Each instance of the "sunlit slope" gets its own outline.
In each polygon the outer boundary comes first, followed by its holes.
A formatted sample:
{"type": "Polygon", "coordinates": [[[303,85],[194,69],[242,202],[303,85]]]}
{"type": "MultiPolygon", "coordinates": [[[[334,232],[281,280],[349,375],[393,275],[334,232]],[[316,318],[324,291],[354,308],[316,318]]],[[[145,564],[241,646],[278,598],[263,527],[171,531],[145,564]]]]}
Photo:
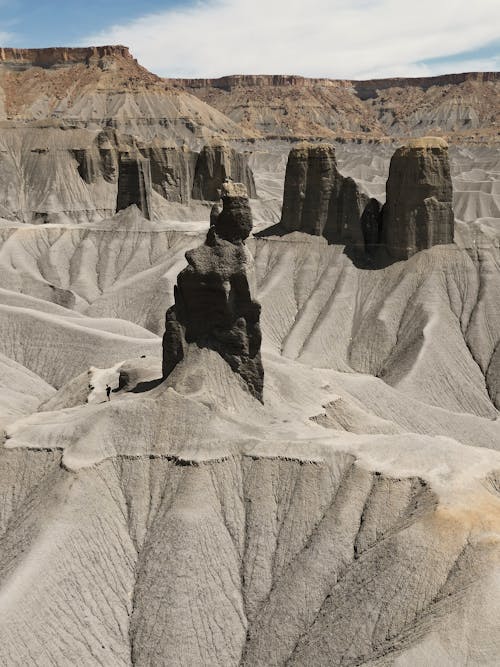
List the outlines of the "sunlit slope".
{"type": "MultiPolygon", "coordinates": [[[[499,605],[500,471],[500,230],[495,217],[457,221],[455,244],[436,247],[382,268],[364,269],[343,247],[303,234],[249,239],[248,247],[255,260],[256,297],[262,304],[264,404],[252,399],[240,377],[213,351],[192,346],[166,381],[161,381],[161,337],[178,272],[186,266],[185,252],[204,241],[208,223],[146,222],[132,209],[99,224],[30,226],[1,222],[0,239],[0,663],[8,665],[179,665],[194,666],[329,665],[387,667],[495,665],[500,649],[499,605]]],[[[342,169],[353,169],[367,187],[379,188],[386,162],[383,153],[363,164],[361,147],[342,150],[342,169]]],[[[275,203],[283,160],[278,150],[275,155],[254,155],[258,181],[275,203]]],[[[485,155],[487,179],[493,183],[494,159],[485,155]]],[[[464,153],[463,175],[474,160],[464,153]]]]}
{"type": "Polygon", "coordinates": [[[423,663],[436,654],[444,664],[490,663],[498,651],[498,537],[500,514],[497,472],[500,460],[498,452],[461,445],[453,439],[384,431],[383,435],[355,433],[367,421],[363,407],[332,430],[308,418],[340,392],[347,406],[352,402],[342,387],[342,374],[312,369],[271,356],[266,359],[268,381],[264,407],[249,396],[240,381],[214,352],[192,352],[165,384],[143,394],[120,393],[111,403],[41,413],[12,424],[1,456],[1,489],[8,489],[0,518],[0,655],[6,663],[63,664],[67,661],[87,663],[192,665],[333,664],[354,665],[423,663]]]}
{"type": "MultiPolygon", "coordinates": [[[[492,417],[499,399],[498,354],[500,335],[498,248],[495,233],[487,224],[457,227],[457,245],[437,247],[377,271],[358,268],[339,246],[329,246],[324,240],[299,234],[278,238],[256,239],[250,244],[256,260],[258,296],[263,306],[262,322],[265,347],[310,366],[371,374],[408,395],[438,407],[492,417]]],[[[4,334],[2,351],[48,379],[35,343],[19,332],[38,326],[45,344],[60,353],[56,335],[44,336],[44,326],[67,331],[68,340],[79,341],[69,332],[78,329],[86,340],[92,329],[106,329],[106,336],[130,336],[138,342],[124,348],[123,358],[133,356],[133,349],[142,349],[138,341],[163,332],[165,310],[173,301],[173,287],[178,271],[185,265],[184,252],[199,242],[200,236],[165,230],[75,229],[55,228],[19,230],[9,230],[0,252],[0,271],[4,287],[0,299],[9,314],[4,326],[17,327],[10,336],[4,334]],[[13,352],[12,345],[33,349],[38,367],[22,352],[13,352]],[[142,329],[137,331],[124,323],[109,323],[109,318],[132,321],[142,329]],[[14,296],[20,292],[35,295],[36,301],[14,296]],[[106,319],[89,323],[82,316],[106,319]]],[[[81,372],[82,367],[60,368],[50,362],[52,379],[70,378],[72,371],[81,372]]],[[[96,363],[105,363],[106,353],[96,356],[96,363]]],[[[145,342],[145,353],[153,342],[145,342]]]]}

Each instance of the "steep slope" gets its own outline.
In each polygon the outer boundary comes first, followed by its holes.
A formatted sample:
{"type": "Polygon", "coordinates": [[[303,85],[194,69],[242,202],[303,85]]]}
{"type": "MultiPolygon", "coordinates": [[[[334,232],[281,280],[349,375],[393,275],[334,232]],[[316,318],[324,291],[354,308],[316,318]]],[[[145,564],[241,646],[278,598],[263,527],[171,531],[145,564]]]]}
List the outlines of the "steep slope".
{"type": "Polygon", "coordinates": [[[444,664],[491,664],[498,650],[498,539],[500,507],[497,476],[499,453],[464,446],[453,440],[401,434],[366,436],[324,430],[306,417],[329,393],[319,387],[318,372],[306,371],[300,388],[272,357],[266,361],[271,377],[264,406],[258,406],[216,353],[200,351],[183,361],[169,383],[143,394],[122,394],[110,403],[37,414],[10,427],[0,469],[1,489],[10,489],[1,514],[1,552],[0,654],[6,663],[64,664],[66,660],[98,664],[234,665],[335,664],[343,665],[424,664],[430,652],[444,664]],[[53,642],[45,641],[52,627],[58,628],[53,642]]]}
{"type": "MultiPolygon", "coordinates": [[[[0,222],[0,665],[234,666],[337,665],[348,667],[476,666],[496,664],[500,650],[499,564],[500,524],[500,226],[494,218],[456,222],[455,244],[439,245],[379,269],[360,268],[342,246],[303,233],[247,238],[247,262],[256,264],[252,298],[261,303],[262,359],[265,372],[262,402],[253,398],[244,381],[206,341],[188,342],[176,367],[163,380],[161,334],[188,251],[204,242],[209,226],[209,208],[202,223],[148,222],[133,207],[110,219],[92,224],[36,225],[0,222]]],[[[337,150],[341,174],[356,176],[367,191],[385,182],[391,150],[348,144],[337,150]]],[[[459,149],[452,164],[453,175],[480,192],[480,182],[496,182],[498,151],[459,149]]],[[[286,156],[283,146],[257,147],[250,164],[271,202],[281,196],[286,156]]],[[[241,314],[235,304],[228,273],[216,276],[233,313],[241,314]]],[[[220,220],[225,234],[233,238],[239,229],[232,215],[220,220]]],[[[242,340],[237,328],[219,329],[214,333],[242,340]]],[[[217,321],[213,300],[206,300],[209,324],[217,321]]]]}
{"type": "Polygon", "coordinates": [[[83,226],[20,226],[0,230],[0,235],[3,240],[0,250],[0,274],[3,287],[1,294],[2,303],[19,306],[18,293],[33,295],[31,307],[25,303],[29,299],[24,296],[23,305],[40,311],[56,303],[65,314],[80,313],[93,317],[125,318],[160,335],[163,331],[165,309],[173,302],[173,288],[178,273],[185,264],[184,253],[199,243],[200,234],[194,231],[190,233],[176,231],[149,223],[131,209],[115,217],[113,221],[96,228],[90,228],[83,226]]]}
{"type": "Polygon", "coordinates": [[[55,392],[54,388],[44,381],[37,375],[7,356],[0,354],[0,429],[4,428],[9,423],[15,421],[23,415],[30,414],[37,410],[40,404],[52,397],[55,392]]]}
{"type": "Polygon", "coordinates": [[[456,142],[469,140],[483,143],[498,142],[498,110],[500,106],[500,76],[498,72],[457,74],[415,79],[387,79],[368,81],[343,81],[327,79],[308,79],[297,76],[229,76],[218,79],[173,80],[169,82],[190,92],[236,121],[249,131],[257,131],[268,138],[344,139],[379,140],[384,137],[401,137],[431,134],[441,134],[456,142]]]}
{"type": "MultiPolygon", "coordinates": [[[[419,253],[407,262],[399,262],[379,271],[357,269],[338,247],[328,245],[321,239],[294,234],[279,240],[258,241],[255,247],[257,274],[259,281],[258,297],[263,305],[263,328],[267,343],[287,357],[301,360],[304,364],[347,371],[353,370],[381,377],[389,384],[419,400],[458,412],[466,411],[494,418],[496,413],[491,404],[483,374],[475,361],[480,359],[477,344],[469,350],[466,338],[471,317],[484,312],[480,305],[485,296],[479,296],[482,275],[481,289],[493,295],[496,289],[494,279],[487,277],[491,268],[481,261],[476,266],[466,252],[446,246],[419,253]]],[[[493,318],[490,325],[494,342],[498,337],[497,310],[493,305],[486,318],[493,318]]],[[[484,341],[486,356],[491,361],[496,343],[484,341]]],[[[497,256],[498,251],[484,250],[484,257],[497,256]]]]}
{"type": "Polygon", "coordinates": [[[53,119],[82,128],[97,125],[101,127],[113,126],[122,131],[148,140],[157,135],[189,141],[198,140],[218,135],[239,138],[243,135],[241,129],[226,117],[187,92],[176,90],[138,64],[125,46],[103,46],[86,48],[22,49],[1,49],[0,54],[0,96],[3,100],[3,118],[23,123],[40,120],[53,119]]]}

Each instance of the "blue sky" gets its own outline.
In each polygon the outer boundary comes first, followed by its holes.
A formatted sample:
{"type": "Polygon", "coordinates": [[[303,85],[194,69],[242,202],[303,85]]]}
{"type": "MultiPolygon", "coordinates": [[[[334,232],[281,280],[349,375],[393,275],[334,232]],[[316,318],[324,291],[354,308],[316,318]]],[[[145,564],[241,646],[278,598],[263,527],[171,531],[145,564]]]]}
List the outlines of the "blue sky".
{"type": "Polygon", "coordinates": [[[164,76],[219,76],[236,73],[290,73],[338,78],[363,78],[393,76],[423,76],[450,72],[500,70],[500,0],[335,0],[37,0],[0,0],[0,45],[39,47],[57,45],[126,44],[144,66],[164,76]]]}
{"type": "Polygon", "coordinates": [[[10,34],[9,45],[37,47],[64,45],[80,40],[85,35],[113,25],[117,20],[130,21],[153,12],[167,9],[175,5],[176,1],[158,0],[0,0],[0,32],[10,34]]]}

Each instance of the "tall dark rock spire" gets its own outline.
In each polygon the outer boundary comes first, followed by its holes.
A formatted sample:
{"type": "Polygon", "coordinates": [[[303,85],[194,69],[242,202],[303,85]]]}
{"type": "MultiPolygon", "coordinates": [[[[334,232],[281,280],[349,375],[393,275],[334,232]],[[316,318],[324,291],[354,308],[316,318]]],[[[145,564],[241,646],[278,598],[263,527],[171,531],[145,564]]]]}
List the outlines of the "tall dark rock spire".
{"type": "Polygon", "coordinates": [[[211,216],[211,226],[204,245],[186,253],[188,265],[178,276],[175,291],[175,304],[167,311],[165,331],[163,339],[163,376],[167,377],[184,357],[188,345],[192,343],[215,350],[245,382],[252,395],[262,402],[264,374],[261,358],[260,304],[252,298],[253,260],[245,244],[252,228],[252,217],[244,184],[230,182],[222,185],[222,211],[216,204],[211,216]]]}
{"type": "Polygon", "coordinates": [[[409,141],[395,152],[391,160],[389,176],[386,188],[387,194],[386,203],[383,208],[382,239],[390,255],[396,259],[406,259],[419,251],[436,245],[453,243],[454,235],[454,215],[452,207],[452,186],[447,143],[441,138],[426,137],[409,141]]]}

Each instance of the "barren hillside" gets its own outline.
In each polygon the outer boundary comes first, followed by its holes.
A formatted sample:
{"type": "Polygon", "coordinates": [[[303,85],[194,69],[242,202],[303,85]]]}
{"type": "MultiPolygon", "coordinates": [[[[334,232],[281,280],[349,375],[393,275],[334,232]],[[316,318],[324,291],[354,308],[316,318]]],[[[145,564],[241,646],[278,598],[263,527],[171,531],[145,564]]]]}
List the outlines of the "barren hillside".
{"type": "Polygon", "coordinates": [[[234,138],[246,137],[246,132],[219,112],[185,91],[177,90],[138,64],[125,46],[108,46],[83,49],[59,48],[55,49],[0,49],[0,119],[22,122],[42,121],[63,122],[80,128],[93,126],[114,127],[138,137],[149,139],[157,134],[178,140],[202,140],[214,135],[223,135],[234,138]]]}
{"type": "Polygon", "coordinates": [[[7,667],[182,666],[494,667],[500,651],[500,151],[497,145],[498,75],[461,75],[414,81],[341,82],[279,77],[229,77],[223,80],[166,82],[142,69],[123,46],[84,49],[0,50],[0,368],[0,664],[7,667]],[[299,136],[342,139],[334,145],[316,141],[289,146],[299,136]],[[441,137],[401,138],[430,131],[452,137],[450,149],[441,137]]]}
{"type": "Polygon", "coordinates": [[[387,79],[368,81],[348,81],[325,79],[308,79],[296,76],[230,76],[219,79],[171,80],[171,84],[190,92],[219,110],[246,129],[270,138],[342,139],[367,141],[427,134],[442,135],[455,142],[497,143],[499,139],[500,78],[497,72],[487,73],[472,73],[416,79],[387,79]]]}

